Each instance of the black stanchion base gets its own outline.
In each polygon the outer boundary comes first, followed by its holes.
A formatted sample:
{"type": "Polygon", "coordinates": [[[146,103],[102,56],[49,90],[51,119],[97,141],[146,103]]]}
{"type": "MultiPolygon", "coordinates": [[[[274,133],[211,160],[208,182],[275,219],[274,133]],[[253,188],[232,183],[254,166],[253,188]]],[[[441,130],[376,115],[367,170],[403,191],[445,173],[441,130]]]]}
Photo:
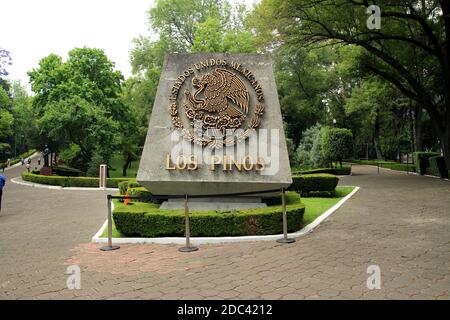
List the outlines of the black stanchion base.
{"type": "Polygon", "coordinates": [[[104,246],[99,249],[102,251],[111,251],[116,250],[120,248],[120,246],[114,245],[110,246],[104,246]]]}
{"type": "Polygon", "coordinates": [[[276,241],[276,242],[286,244],[296,242],[296,240],[291,238],[282,238],[277,240],[276,241]]]}
{"type": "Polygon", "coordinates": [[[198,249],[198,247],[182,247],[178,249],[178,251],[183,252],[190,252],[197,251],[198,249]]]}

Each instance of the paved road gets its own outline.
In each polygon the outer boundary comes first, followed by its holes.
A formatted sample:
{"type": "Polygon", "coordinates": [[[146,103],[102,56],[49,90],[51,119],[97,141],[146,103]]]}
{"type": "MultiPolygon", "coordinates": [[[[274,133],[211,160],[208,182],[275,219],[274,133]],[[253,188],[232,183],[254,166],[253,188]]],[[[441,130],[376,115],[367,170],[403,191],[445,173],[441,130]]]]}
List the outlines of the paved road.
{"type": "MultiPolygon", "coordinates": [[[[355,166],[355,175],[341,179],[341,185],[361,185],[361,190],[312,233],[289,245],[281,245],[272,242],[217,245],[204,245],[195,253],[179,253],[176,246],[156,245],[124,245],[120,250],[112,252],[100,252],[97,245],[88,242],[105,219],[105,192],[56,190],[34,188],[8,183],[4,196],[3,210],[0,215],[0,299],[34,298],[39,299],[91,298],[112,299],[125,298],[140,299],[225,299],[236,298],[259,299],[316,299],[375,298],[450,299],[450,182],[386,170],[377,175],[375,167],[355,166]],[[77,264],[81,269],[81,290],[68,290],[66,284],[66,267],[77,264]],[[381,273],[381,289],[369,290],[366,285],[369,265],[379,266],[381,273]]],[[[21,168],[6,172],[8,178],[19,175],[21,168]]]]}

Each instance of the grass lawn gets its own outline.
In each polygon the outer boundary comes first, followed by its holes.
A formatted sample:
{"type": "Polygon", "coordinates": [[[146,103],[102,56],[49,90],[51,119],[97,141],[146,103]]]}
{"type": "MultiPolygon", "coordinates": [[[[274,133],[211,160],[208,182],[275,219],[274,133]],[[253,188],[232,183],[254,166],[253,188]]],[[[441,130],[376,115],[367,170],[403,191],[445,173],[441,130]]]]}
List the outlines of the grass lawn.
{"type": "MultiPolygon", "coordinates": [[[[123,158],[120,154],[116,154],[111,158],[110,163],[110,164],[112,168],[109,172],[111,178],[118,178],[123,177],[122,174],[122,169],[124,162],[123,158]]],[[[139,165],[140,159],[131,162],[131,166],[132,167],[128,168],[126,177],[134,178],[136,177],[139,165]]]]}
{"type": "MultiPolygon", "coordinates": [[[[303,217],[304,226],[305,226],[313,221],[322,214],[340,201],[344,197],[353,191],[354,187],[336,187],[336,197],[332,198],[313,198],[315,197],[307,198],[301,198],[301,202],[305,205],[305,213],[303,217]]],[[[116,229],[113,220],[113,237],[119,238],[124,236],[116,229]]],[[[105,229],[101,237],[107,237],[107,229],[105,229]]],[[[156,208],[160,205],[154,204],[147,204],[156,208]]],[[[115,205],[123,205],[123,204],[115,202],[115,205]]]]}

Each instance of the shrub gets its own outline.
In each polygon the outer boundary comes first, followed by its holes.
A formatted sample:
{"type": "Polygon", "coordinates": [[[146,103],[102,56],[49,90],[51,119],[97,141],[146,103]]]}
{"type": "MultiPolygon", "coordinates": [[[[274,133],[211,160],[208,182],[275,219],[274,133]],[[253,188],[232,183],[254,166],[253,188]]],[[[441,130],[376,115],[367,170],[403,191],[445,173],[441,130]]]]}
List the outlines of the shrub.
{"type": "Polygon", "coordinates": [[[93,177],[98,177],[99,175],[99,168],[101,164],[105,164],[106,163],[103,158],[101,154],[97,151],[94,151],[94,153],[88,167],[87,171],[87,175],[93,177]]]}
{"type": "Polygon", "coordinates": [[[120,195],[125,195],[128,188],[135,188],[140,187],[140,184],[138,182],[130,180],[126,180],[128,181],[123,181],[119,183],[118,184],[119,191],[120,195]]]}
{"type": "MultiPolygon", "coordinates": [[[[300,194],[294,191],[289,191],[285,192],[285,197],[286,205],[297,203],[301,202],[300,194]]],[[[282,204],[281,193],[280,195],[270,197],[266,197],[262,200],[269,206],[280,205],[282,204]]]]}
{"type": "Polygon", "coordinates": [[[426,174],[426,169],[430,166],[429,162],[429,158],[437,156],[441,156],[440,155],[439,153],[431,152],[414,152],[413,155],[414,163],[416,172],[422,175],[426,174]]]}
{"type": "Polygon", "coordinates": [[[346,158],[351,157],[353,152],[353,137],[352,133],[349,129],[339,128],[331,128],[327,127],[324,131],[322,135],[322,149],[323,155],[326,159],[340,162],[342,168],[342,160],[346,158]]]}
{"type": "Polygon", "coordinates": [[[85,176],[85,174],[80,170],[66,166],[54,166],[52,169],[54,173],[60,176],[72,176],[76,177],[81,176],[85,176]]]}
{"type": "MultiPolygon", "coordinates": [[[[130,187],[129,190],[129,196],[146,197],[147,197],[151,196],[151,192],[147,189],[144,187],[130,187]]],[[[131,201],[151,202],[153,202],[154,201],[146,200],[135,199],[131,201]]]]}
{"type": "MultiPolygon", "coordinates": [[[[273,207],[261,208],[238,211],[219,212],[215,211],[194,211],[190,212],[190,230],[191,236],[236,236],[277,234],[282,233],[282,210],[280,205],[273,207]]],[[[158,205],[139,202],[135,202],[126,206],[120,205],[115,206],[113,217],[117,230],[127,236],[155,237],[160,236],[184,236],[185,226],[184,210],[164,210],[158,209],[158,205]]],[[[303,204],[298,203],[287,206],[288,232],[298,231],[302,225],[303,216],[305,208],[303,204]]]]}
{"type": "Polygon", "coordinates": [[[296,151],[296,165],[302,168],[312,168],[321,166],[325,164],[322,152],[321,137],[323,130],[320,124],[317,124],[305,130],[302,134],[302,139],[296,151]]]}
{"type": "MultiPolygon", "coordinates": [[[[35,183],[49,185],[54,185],[64,187],[89,187],[98,188],[99,184],[99,178],[91,177],[79,177],[57,176],[46,176],[32,173],[22,172],[22,180],[35,183]]],[[[129,180],[129,178],[107,178],[107,188],[117,188],[119,182],[129,180]]]]}
{"type": "Polygon", "coordinates": [[[339,179],[335,175],[327,174],[308,174],[304,175],[296,175],[292,177],[293,181],[292,185],[289,189],[299,192],[303,196],[309,196],[310,194],[314,194],[314,192],[321,192],[325,191],[331,194],[335,189],[338,183],[339,179]]]}
{"type": "Polygon", "coordinates": [[[446,161],[445,157],[441,156],[436,156],[434,157],[430,157],[429,159],[430,167],[432,175],[437,176],[443,178],[449,178],[447,168],[446,161]]]}

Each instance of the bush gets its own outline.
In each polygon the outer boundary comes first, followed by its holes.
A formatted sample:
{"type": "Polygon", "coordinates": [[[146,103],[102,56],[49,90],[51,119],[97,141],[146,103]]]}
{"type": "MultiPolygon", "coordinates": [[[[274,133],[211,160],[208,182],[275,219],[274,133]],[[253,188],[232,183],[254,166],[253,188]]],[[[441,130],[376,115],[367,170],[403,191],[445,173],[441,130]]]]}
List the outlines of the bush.
{"type": "Polygon", "coordinates": [[[299,174],[311,174],[326,173],[336,175],[350,175],[351,173],[351,167],[344,167],[340,168],[322,168],[307,170],[305,170],[297,172],[299,174]]]}
{"type": "Polygon", "coordinates": [[[440,155],[439,153],[431,152],[414,152],[413,155],[414,163],[416,172],[422,175],[426,174],[427,167],[428,169],[430,165],[429,162],[429,158],[437,156],[441,156],[440,155]]]}
{"type": "Polygon", "coordinates": [[[304,175],[296,175],[292,177],[293,181],[292,186],[288,189],[298,192],[303,196],[308,196],[312,195],[317,196],[317,192],[323,192],[327,193],[331,195],[335,189],[338,183],[339,178],[334,175],[328,174],[308,174],[304,175]]]}
{"type": "Polygon", "coordinates": [[[134,188],[141,187],[139,183],[135,181],[129,180],[121,182],[118,185],[120,195],[125,195],[128,188],[134,188]]]}
{"type": "Polygon", "coordinates": [[[322,149],[323,155],[326,159],[340,162],[342,168],[342,160],[346,158],[351,157],[353,152],[353,137],[352,133],[349,129],[339,128],[333,128],[328,127],[324,131],[322,135],[322,149]]]}
{"type": "MultiPolygon", "coordinates": [[[[144,187],[130,187],[129,190],[129,196],[146,197],[147,197],[151,196],[151,192],[147,189],[144,187]]],[[[133,199],[132,201],[148,202],[152,202],[154,201],[148,200],[133,199]]],[[[156,200],[155,202],[157,202],[156,200]]]]}
{"type": "Polygon", "coordinates": [[[446,161],[445,157],[441,156],[434,156],[436,157],[431,157],[428,159],[430,164],[430,167],[432,175],[437,176],[443,178],[449,178],[447,168],[446,161]]]}
{"type": "Polygon", "coordinates": [[[54,166],[52,169],[54,173],[60,176],[72,176],[76,177],[81,176],[85,176],[84,172],[75,168],[73,168],[66,166],[54,166]]]}
{"type": "MultiPolygon", "coordinates": [[[[99,188],[99,178],[91,177],[79,177],[57,176],[46,176],[32,173],[22,172],[22,180],[35,183],[49,185],[54,185],[64,187],[86,187],[99,188]]],[[[119,182],[129,180],[129,178],[107,178],[107,188],[117,188],[119,182]]]]}
{"type": "Polygon", "coordinates": [[[325,164],[322,152],[321,138],[323,130],[320,124],[317,124],[305,130],[302,134],[302,138],[296,151],[296,166],[303,168],[310,168],[319,167],[325,164]]]}
{"type": "MultiPolygon", "coordinates": [[[[191,236],[234,236],[257,235],[279,234],[283,232],[282,221],[282,210],[280,205],[273,207],[261,208],[238,211],[219,212],[215,211],[194,211],[190,212],[190,230],[191,236]]],[[[185,226],[184,210],[164,210],[158,209],[158,205],[139,202],[135,202],[126,206],[120,205],[115,206],[113,217],[117,230],[127,236],[153,237],[162,236],[184,236],[185,226]]],[[[287,206],[288,231],[293,232],[299,230],[302,226],[303,215],[305,209],[304,205],[300,203],[287,206]]],[[[116,201],[115,204],[121,204],[116,201]]]]}

